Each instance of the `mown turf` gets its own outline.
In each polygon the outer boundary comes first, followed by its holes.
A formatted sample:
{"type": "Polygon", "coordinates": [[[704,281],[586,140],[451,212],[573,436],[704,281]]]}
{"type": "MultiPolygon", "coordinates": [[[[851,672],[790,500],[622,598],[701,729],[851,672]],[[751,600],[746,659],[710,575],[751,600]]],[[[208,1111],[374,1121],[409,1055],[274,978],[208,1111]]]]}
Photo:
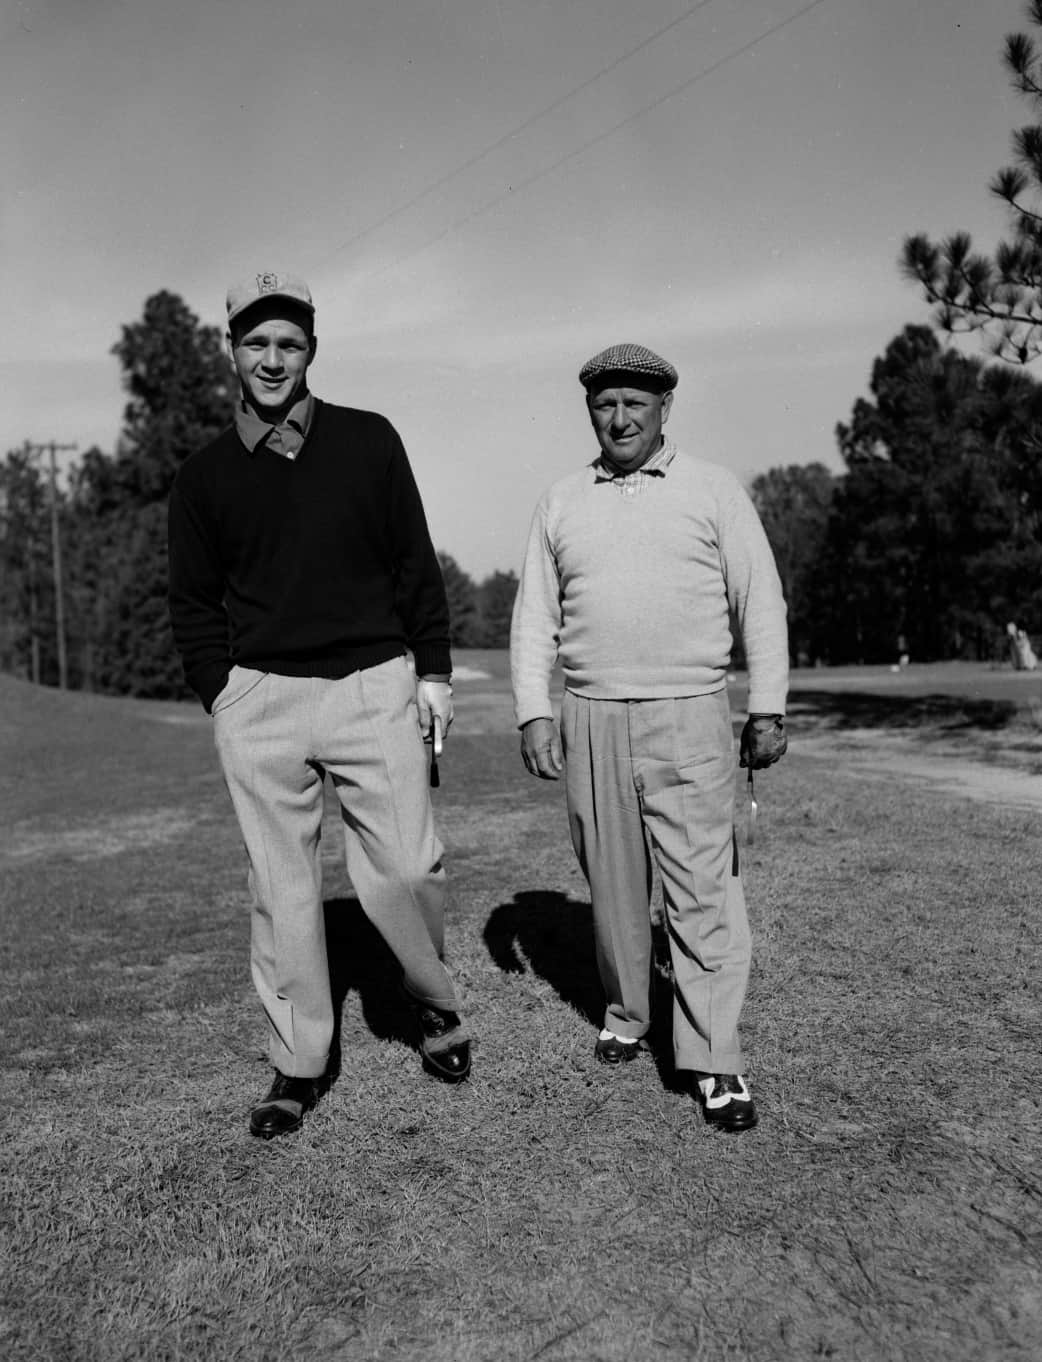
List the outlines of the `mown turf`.
{"type": "Polygon", "coordinates": [[[248,1136],[245,1116],[268,1082],[263,1028],[248,976],[242,853],[204,724],[187,708],[43,694],[0,677],[2,956],[3,1206],[0,1341],[7,1359],[317,1359],[460,1362],[524,1359],[1034,1359],[1042,1353],[1042,1189],[1038,1002],[1040,846],[1037,817],[856,777],[800,758],[798,727],[788,759],[758,780],[762,834],[743,854],[757,950],[744,1030],[762,1125],[737,1139],[709,1133],[668,1065],[668,1045],[617,1071],[597,1067],[591,1054],[601,1006],[591,957],[589,900],[567,844],[561,789],[525,778],[504,706],[501,658],[493,681],[458,684],[459,721],[446,748],[437,807],[456,894],[449,946],[476,1037],[473,1081],[456,1090],[424,1078],[395,991],[395,973],[343,878],[333,806],[326,823],[327,917],[336,988],[343,999],[343,1074],[298,1135],[266,1145],[248,1136]]]}

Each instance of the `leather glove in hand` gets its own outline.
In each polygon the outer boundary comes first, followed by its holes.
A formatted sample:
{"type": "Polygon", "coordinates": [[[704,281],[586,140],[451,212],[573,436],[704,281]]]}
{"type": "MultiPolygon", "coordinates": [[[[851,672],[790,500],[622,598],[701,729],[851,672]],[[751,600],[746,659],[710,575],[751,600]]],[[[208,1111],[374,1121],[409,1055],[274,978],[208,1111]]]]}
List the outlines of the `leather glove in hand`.
{"type": "Polygon", "coordinates": [[[442,738],[447,733],[453,719],[454,713],[452,698],[452,687],[450,682],[434,681],[420,678],[417,683],[416,695],[420,730],[424,740],[430,740],[432,724],[435,719],[439,721],[442,738]]]}
{"type": "Polygon", "coordinates": [[[740,739],[740,766],[756,770],[770,766],[784,756],[788,745],[782,715],[750,715],[743,728],[740,739]]]}

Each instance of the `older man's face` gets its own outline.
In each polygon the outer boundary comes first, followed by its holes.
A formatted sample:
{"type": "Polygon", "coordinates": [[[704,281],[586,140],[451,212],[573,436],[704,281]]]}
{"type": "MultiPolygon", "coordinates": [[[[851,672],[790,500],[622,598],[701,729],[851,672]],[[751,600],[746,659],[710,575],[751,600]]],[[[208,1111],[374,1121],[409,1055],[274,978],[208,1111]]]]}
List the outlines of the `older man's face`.
{"type": "Polygon", "coordinates": [[[587,403],[594,429],[602,451],[612,464],[626,472],[637,470],[657,451],[662,442],[662,428],[668,418],[673,396],[672,392],[661,394],[634,387],[620,387],[612,386],[588,393],[587,403]]]}

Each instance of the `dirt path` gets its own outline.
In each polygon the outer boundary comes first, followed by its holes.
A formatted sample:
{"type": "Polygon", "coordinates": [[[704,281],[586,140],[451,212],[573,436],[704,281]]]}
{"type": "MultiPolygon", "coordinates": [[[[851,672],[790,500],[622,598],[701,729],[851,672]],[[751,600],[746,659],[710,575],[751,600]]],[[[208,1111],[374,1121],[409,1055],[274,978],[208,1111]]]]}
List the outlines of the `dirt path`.
{"type": "MultiPolygon", "coordinates": [[[[814,760],[827,761],[834,771],[845,771],[872,780],[898,780],[906,784],[918,784],[945,795],[1033,810],[1042,809],[1042,776],[1023,769],[986,760],[974,760],[958,754],[960,746],[950,742],[927,749],[914,738],[898,733],[889,733],[874,729],[845,729],[841,732],[799,734],[792,750],[814,760]]],[[[1033,753],[1035,764],[1042,755],[1042,744],[1033,753]]]]}

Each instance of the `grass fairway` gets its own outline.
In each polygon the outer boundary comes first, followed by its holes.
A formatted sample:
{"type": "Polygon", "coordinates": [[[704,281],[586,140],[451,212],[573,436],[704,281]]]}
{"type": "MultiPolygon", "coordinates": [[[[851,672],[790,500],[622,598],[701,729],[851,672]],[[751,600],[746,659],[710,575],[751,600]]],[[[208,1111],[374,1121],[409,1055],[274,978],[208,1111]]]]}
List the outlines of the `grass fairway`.
{"type": "Polygon", "coordinates": [[[1042,1357],[1042,1050],[1039,1021],[1041,847],[1038,810],[964,799],[900,776],[864,780],[854,764],[821,759],[837,719],[805,703],[793,724],[790,757],[757,779],[762,831],[743,857],[757,952],[744,1029],[762,1124],[739,1138],[710,1133],[672,1075],[666,1046],[617,1071],[597,1067],[592,1052],[601,1005],[592,963],[589,899],[567,842],[562,789],[524,776],[506,698],[504,655],[464,655],[458,661],[493,676],[461,681],[436,804],[456,897],[449,947],[476,1037],[474,1078],[457,1090],[424,1078],[395,990],[395,971],[349,892],[332,804],[323,841],[330,948],[345,1021],[343,1074],[299,1134],[267,1144],[249,1137],[245,1118],[269,1080],[261,1018],[249,978],[243,855],[203,714],[198,708],[57,694],[0,677],[0,867],[3,1103],[0,1355],[12,1362],[329,1359],[345,1362],[530,1362],[835,1358],[852,1361],[981,1362],[1042,1357]]]}

